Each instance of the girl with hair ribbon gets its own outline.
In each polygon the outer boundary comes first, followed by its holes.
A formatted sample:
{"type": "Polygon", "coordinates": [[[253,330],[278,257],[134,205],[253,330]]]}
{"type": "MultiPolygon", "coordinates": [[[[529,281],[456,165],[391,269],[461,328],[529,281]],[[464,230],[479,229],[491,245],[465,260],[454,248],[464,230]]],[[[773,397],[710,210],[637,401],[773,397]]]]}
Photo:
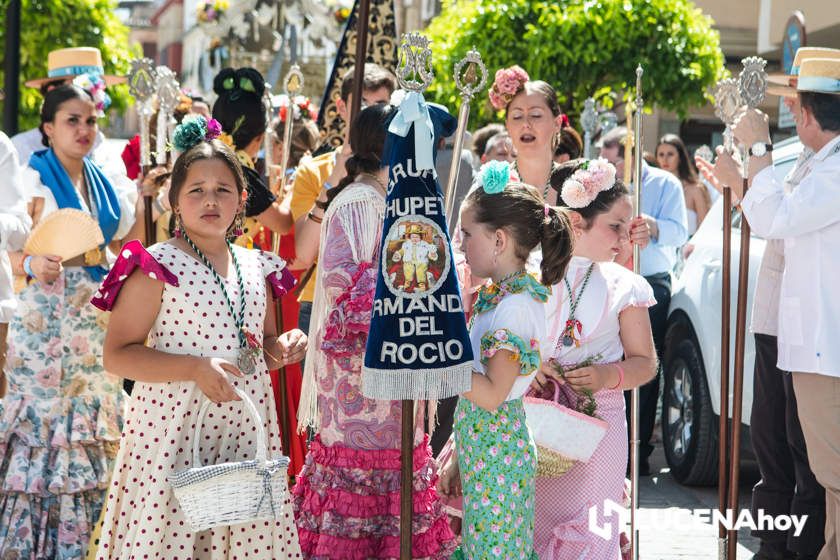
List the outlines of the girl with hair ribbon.
{"type": "Polygon", "coordinates": [[[249,460],[256,456],[256,428],[234,388],[246,394],[257,407],[271,455],[279,454],[281,445],[268,369],[300,361],[306,349],[306,337],[298,330],[276,333],[273,300],[286,294],[294,282],[283,261],[275,255],[241,248],[229,242],[246,202],[246,182],[234,151],[216,138],[222,129],[217,121],[198,116],[186,119],[176,130],[172,144],[182,153],[174,163],[168,197],[177,221],[176,237],[146,249],[135,240],[121,248],[119,259],[92,300],[94,307],[112,311],[104,346],[104,362],[110,371],[136,381],[108,498],[97,559],[183,556],[191,558],[298,558],[300,551],[289,499],[273,520],[218,527],[196,533],[190,531],[166,477],[192,466],[193,436],[201,403],[207,398],[214,403],[201,426],[200,461],[202,465],[249,460]]]}
{"type": "Polygon", "coordinates": [[[490,278],[491,282],[481,288],[470,319],[470,338],[474,354],[472,389],[461,395],[455,413],[454,439],[455,450],[441,477],[440,485],[445,495],[454,496],[463,493],[462,543],[454,557],[474,560],[496,558],[537,559],[534,549],[534,519],[536,451],[527,427],[522,399],[539,368],[544,345],[546,303],[549,299],[550,285],[561,279],[572,252],[571,226],[565,213],[544,203],[538,189],[511,179],[507,164],[492,162],[484,166],[480,179],[481,185],[469,194],[461,208],[462,250],[471,269],[478,276],[490,278]],[[541,281],[525,270],[525,261],[537,245],[542,246],[541,281]]]}
{"type": "Polygon", "coordinates": [[[549,342],[541,356],[544,361],[533,385],[538,394],[553,400],[554,386],[548,378],[560,383],[560,403],[576,410],[585,396],[593,406],[587,411],[607,422],[607,432],[587,462],[577,462],[564,474],[557,476],[539,476],[536,481],[535,549],[541,560],[566,560],[570,558],[594,560],[617,560],[621,557],[618,530],[607,540],[588,530],[590,508],[596,507],[600,527],[606,522],[605,500],[623,504],[627,450],[627,435],[623,391],[646,383],[655,373],[656,360],[647,308],[655,303],[651,289],[644,279],[614,261],[629,253],[632,207],[627,189],[615,176],[615,168],[604,159],[565,164],[564,172],[567,176],[560,191],[560,203],[568,208],[575,239],[573,255],[565,274],[553,286],[547,321],[549,342]]]}

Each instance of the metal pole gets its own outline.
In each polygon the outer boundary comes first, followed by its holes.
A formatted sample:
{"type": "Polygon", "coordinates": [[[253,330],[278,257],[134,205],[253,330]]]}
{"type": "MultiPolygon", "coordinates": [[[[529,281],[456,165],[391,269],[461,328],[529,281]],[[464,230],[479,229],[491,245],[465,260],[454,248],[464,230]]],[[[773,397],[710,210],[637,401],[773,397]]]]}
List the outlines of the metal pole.
{"type": "MultiPolygon", "coordinates": [[[[738,509],[739,497],[740,437],[746,331],[747,295],[749,273],[750,227],[742,213],[740,232],[741,240],[740,247],[734,358],[732,440],[730,470],[729,507],[734,513],[738,509]]],[[[749,109],[757,107],[765,97],[767,84],[765,71],[766,61],[759,57],[749,57],[742,60],[743,69],[739,76],[739,93],[749,109]]],[[[743,166],[743,193],[746,194],[748,186],[748,146],[741,146],[743,166]]],[[[737,541],[737,531],[733,530],[729,533],[728,546],[728,558],[736,559],[737,541]]]]}
{"type": "MultiPolygon", "coordinates": [[[[634,387],[631,391],[631,473],[630,542],[630,557],[635,560],[639,559],[639,540],[638,529],[636,525],[636,513],[638,509],[639,445],[639,387],[634,387]]],[[[637,217],[641,215],[642,164],[642,143],[641,118],[643,106],[642,85],[643,67],[638,65],[636,71],[635,124],[634,149],[634,182],[633,201],[634,215],[637,217]]],[[[636,274],[640,272],[640,247],[634,243],[633,248],[633,267],[636,274]]]]}
{"type": "MultiPolygon", "coordinates": [[[[6,10],[5,62],[4,67],[5,76],[4,83],[4,104],[3,127],[6,134],[11,137],[18,132],[19,97],[20,51],[20,34],[21,0],[9,0],[6,10]]],[[[21,162],[23,166],[29,162],[21,162]]]]}
{"type": "Polygon", "coordinates": [[[356,47],[354,73],[353,92],[350,111],[348,115],[348,122],[344,124],[349,127],[358,113],[361,107],[363,93],[363,89],[364,68],[367,57],[367,42],[369,23],[370,0],[359,0],[359,10],[357,15],[356,38],[356,47]]]}

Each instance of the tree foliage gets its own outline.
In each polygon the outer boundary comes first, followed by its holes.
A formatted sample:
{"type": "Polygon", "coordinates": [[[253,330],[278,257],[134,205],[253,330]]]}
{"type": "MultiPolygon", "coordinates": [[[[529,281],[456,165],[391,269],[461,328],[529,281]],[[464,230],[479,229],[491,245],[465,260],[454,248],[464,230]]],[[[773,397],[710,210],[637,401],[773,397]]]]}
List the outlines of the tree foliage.
{"type": "MultiPolygon", "coordinates": [[[[426,33],[433,42],[433,61],[436,77],[428,95],[435,101],[455,108],[461,101],[452,76],[454,65],[472,46],[478,50],[486,64],[490,83],[497,69],[515,64],[522,66],[532,78],[546,80],[557,89],[562,107],[571,115],[578,115],[586,98],[590,96],[609,102],[612,95],[623,96],[635,87],[635,68],[641,63],[645,71],[642,84],[645,103],[648,107],[655,105],[684,115],[688,108],[706,103],[706,91],[725,75],[724,58],[719,46],[719,33],[712,28],[713,21],[688,0],[448,0],[441,14],[432,21],[426,33]]],[[[486,96],[477,94],[472,105],[472,121],[478,125],[498,119],[486,96]]]]}
{"type": "MultiPolygon", "coordinates": [[[[87,46],[100,48],[106,74],[125,75],[129,69],[130,61],[137,53],[128,44],[128,28],[120,22],[115,13],[117,0],[22,0],[20,42],[20,93],[19,128],[22,130],[37,126],[42,98],[37,90],[24,86],[24,81],[47,76],[47,58],[50,51],[62,48],[87,46]]],[[[121,85],[108,88],[113,110],[122,111],[128,106],[129,98],[127,85],[121,85]]],[[[0,41],[5,41],[6,25],[6,2],[2,2],[0,14],[0,41]]]]}

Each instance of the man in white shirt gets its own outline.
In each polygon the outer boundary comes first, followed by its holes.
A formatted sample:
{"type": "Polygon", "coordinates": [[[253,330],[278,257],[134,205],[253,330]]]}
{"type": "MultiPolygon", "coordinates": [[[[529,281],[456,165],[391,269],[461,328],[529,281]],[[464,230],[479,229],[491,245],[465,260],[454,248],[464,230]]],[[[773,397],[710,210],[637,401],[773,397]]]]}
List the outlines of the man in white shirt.
{"type": "Polygon", "coordinates": [[[826,489],[825,544],[818,559],[840,559],[840,413],[840,295],[835,286],[840,274],[840,122],[840,60],[810,59],[801,64],[797,86],[800,106],[794,116],[800,141],[814,152],[810,171],[791,192],[786,192],[782,183],[776,181],[771,169],[768,118],[758,110],[746,111],[733,128],[735,139],[750,150],[749,165],[751,186],[744,195],[742,182],[727,173],[735,165],[727,154],[720,154],[716,170],[737,197],[742,198],[741,209],[755,233],[767,239],[783,239],[785,265],[779,297],[778,330],[778,369],[792,372],[799,417],[805,438],[809,462],[816,478],[826,489]]]}
{"type": "Polygon", "coordinates": [[[0,397],[5,395],[5,377],[2,371],[5,365],[6,343],[8,324],[15,312],[16,302],[13,286],[13,276],[7,251],[21,251],[28,236],[31,223],[22,186],[19,166],[15,149],[8,137],[0,131],[0,205],[0,397]]]}

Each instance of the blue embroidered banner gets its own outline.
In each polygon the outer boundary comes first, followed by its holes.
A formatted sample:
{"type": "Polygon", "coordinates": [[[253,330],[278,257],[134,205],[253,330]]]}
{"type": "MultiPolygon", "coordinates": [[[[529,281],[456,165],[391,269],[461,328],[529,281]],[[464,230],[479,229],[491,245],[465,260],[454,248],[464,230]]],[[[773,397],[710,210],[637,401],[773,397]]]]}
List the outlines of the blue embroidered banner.
{"type": "Polygon", "coordinates": [[[389,180],[378,277],[362,376],[362,393],[369,398],[396,400],[409,399],[420,400],[444,398],[470,390],[473,357],[452,255],[443,199],[434,168],[433,157],[436,139],[454,133],[458,121],[444,110],[425,102],[420,93],[408,93],[390,124],[384,159],[390,165],[389,180]]]}

